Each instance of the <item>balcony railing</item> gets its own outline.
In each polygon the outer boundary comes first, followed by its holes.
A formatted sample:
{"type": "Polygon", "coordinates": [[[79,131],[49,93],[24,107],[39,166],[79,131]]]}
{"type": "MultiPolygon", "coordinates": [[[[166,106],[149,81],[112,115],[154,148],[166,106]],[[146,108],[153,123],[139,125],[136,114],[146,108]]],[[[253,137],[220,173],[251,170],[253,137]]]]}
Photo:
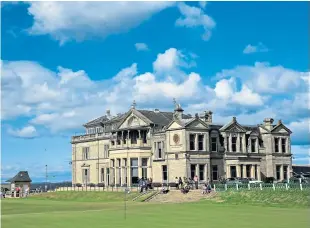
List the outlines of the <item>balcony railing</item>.
{"type": "Polygon", "coordinates": [[[126,148],[130,148],[145,147],[151,147],[151,143],[150,140],[145,141],[147,142],[142,142],[144,141],[138,139],[136,143],[131,143],[131,141],[130,140],[125,143],[122,140],[120,144],[115,143],[114,146],[111,141],[110,143],[110,149],[126,148]]]}
{"type": "Polygon", "coordinates": [[[79,142],[86,141],[94,139],[107,138],[110,136],[110,133],[109,133],[101,132],[103,133],[88,134],[76,136],[72,136],[72,142],[79,142]]]}

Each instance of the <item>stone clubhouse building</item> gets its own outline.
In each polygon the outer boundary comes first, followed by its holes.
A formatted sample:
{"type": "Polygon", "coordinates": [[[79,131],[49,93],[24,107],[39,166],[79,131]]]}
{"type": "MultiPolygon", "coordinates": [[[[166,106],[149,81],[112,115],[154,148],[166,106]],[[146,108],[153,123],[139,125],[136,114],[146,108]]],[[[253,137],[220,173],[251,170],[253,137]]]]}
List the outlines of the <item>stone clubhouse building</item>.
{"type": "Polygon", "coordinates": [[[194,177],[196,174],[201,182],[208,181],[217,182],[220,178],[247,177],[263,180],[268,177],[273,177],[277,180],[289,179],[292,172],[292,159],[290,139],[291,132],[280,120],[275,124],[273,118],[267,118],[261,123],[252,126],[240,124],[234,116],[228,124],[216,124],[212,122],[212,111],[206,111],[202,114],[193,116],[185,114],[180,104],[174,103],[174,112],[164,112],[157,109],[153,110],[138,110],[134,101],[129,111],[112,117],[109,109],[106,114],[83,125],[86,130],[86,134],[73,136],[71,141],[72,147],[72,183],[85,185],[102,183],[106,185],[130,186],[136,183],[139,178],[152,178],[154,183],[168,183],[175,182],[175,177],[194,177]]]}

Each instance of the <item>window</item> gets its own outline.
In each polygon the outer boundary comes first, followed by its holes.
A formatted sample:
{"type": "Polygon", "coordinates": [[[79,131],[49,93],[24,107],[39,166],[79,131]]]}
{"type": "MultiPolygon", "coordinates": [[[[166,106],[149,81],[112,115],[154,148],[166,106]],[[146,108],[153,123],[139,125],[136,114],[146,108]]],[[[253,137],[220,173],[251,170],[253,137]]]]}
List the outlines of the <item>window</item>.
{"type": "Polygon", "coordinates": [[[162,175],[163,181],[167,181],[167,165],[163,165],[162,168],[162,175]]]}
{"type": "Polygon", "coordinates": [[[108,158],[109,157],[109,153],[108,148],[109,150],[109,146],[110,145],[106,144],[104,146],[104,158],[108,158]]]}
{"type": "Polygon", "coordinates": [[[256,139],[251,139],[251,152],[256,152],[256,139]]]}
{"type": "Polygon", "coordinates": [[[241,173],[241,178],[245,178],[243,175],[244,164],[243,166],[241,163],[240,167],[241,173]]]}
{"type": "Polygon", "coordinates": [[[99,133],[100,132],[100,128],[98,127],[96,127],[96,133],[99,133]]]}
{"type": "Polygon", "coordinates": [[[137,184],[138,182],[138,158],[131,158],[131,180],[132,184],[137,184]]]}
{"type": "Polygon", "coordinates": [[[279,180],[281,179],[281,165],[276,165],[276,179],[279,180]]]}
{"type": "Polygon", "coordinates": [[[243,141],[242,143],[242,137],[239,137],[239,144],[240,146],[239,151],[242,152],[243,152],[243,143],[242,145],[243,141]]]}
{"type": "Polygon", "coordinates": [[[82,180],[84,184],[86,184],[90,182],[90,176],[89,169],[83,169],[82,176],[82,180]]]}
{"type": "Polygon", "coordinates": [[[89,147],[83,147],[83,151],[82,156],[83,156],[83,160],[88,160],[89,158],[89,147]]]}
{"type": "Polygon", "coordinates": [[[230,170],[231,178],[236,178],[237,176],[236,170],[236,166],[230,166],[230,170]]]}
{"type": "Polygon", "coordinates": [[[175,154],[175,158],[177,161],[179,157],[178,154],[175,154]]]}
{"type": "Polygon", "coordinates": [[[203,147],[204,143],[203,144],[204,139],[204,135],[198,135],[198,150],[200,150],[200,151],[204,149],[203,147]]]}
{"type": "Polygon", "coordinates": [[[162,158],[162,147],[161,142],[158,142],[157,147],[158,154],[158,158],[162,158]]]}
{"type": "Polygon", "coordinates": [[[288,166],[283,166],[283,176],[284,180],[288,180],[288,166]]]}
{"type": "Polygon", "coordinates": [[[211,137],[211,150],[212,152],[216,152],[217,150],[217,137],[211,137]]]}
{"type": "Polygon", "coordinates": [[[218,180],[218,166],[217,165],[213,165],[212,168],[212,180],[215,180],[213,181],[218,180]]]}
{"type": "Polygon", "coordinates": [[[111,159],[111,167],[114,167],[115,165],[115,160],[113,159],[111,159]]]}
{"type": "Polygon", "coordinates": [[[236,143],[237,139],[237,137],[232,137],[232,151],[235,152],[236,152],[237,147],[236,143]]]}
{"type": "Polygon", "coordinates": [[[147,167],[148,166],[147,162],[148,164],[148,158],[142,158],[142,167],[147,167]]]}
{"type": "Polygon", "coordinates": [[[125,157],[124,162],[124,167],[127,167],[127,159],[125,157]]]}
{"type": "Polygon", "coordinates": [[[119,167],[121,166],[121,160],[119,159],[115,160],[118,162],[116,164],[118,168],[119,167]]]}
{"type": "Polygon", "coordinates": [[[227,150],[228,151],[230,151],[230,145],[229,147],[230,143],[229,137],[226,137],[226,141],[227,145],[226,144],[227,150]]]}
{"type": "Polygon", "coordinates": [[[194,134],[190,134],[190,150],[195,150],[195,135],[194,134]]]}
{"type": "Polygon", "coordinates": [[[199,165],[199,179],[200,181],[204,180],[204,171],[205,165],[199,165]]]}
{"type": "Polygon", "coordinates": [[[137,132],[136,131],[132,131],[131,134],[131,144],[137,144],[137,132]]]}
{"type": "Polygon", "coordinates": [[[258,179],[257,169],[257,165],[255,165],[254,170],[255,174],[254,172],[254,178],[257,179],[258,179]]]}
{"type": "Polygon", "coordinates": [[[274,138],[274,143],[275,149],[274,147],[275,152],[279,152],[279,138],[274,138]]]}
{"type": "Polygon", "coordinates": [[[281,139],[282,149],[282,153],[286,153],[286,139],[284,138],[281,139]]]}
{"type": "Polygon", "coordinates": [[[195,175],[196,171],[196,165],[194,164],[193,163],[190,167],[191,175],[192,180],[193,179],[195,175]]]}
{"type": "Polygon", "coordinates": [[[246,177],[249,178],[251,177],[251,165],[246,165],[246,177]]]}
{"type": "Polygon", "coordinates": [[[104,182],[105,178],[104,177],[105,172],[104,174],[104,168],[101,168],[101,182],[104,182]]]}

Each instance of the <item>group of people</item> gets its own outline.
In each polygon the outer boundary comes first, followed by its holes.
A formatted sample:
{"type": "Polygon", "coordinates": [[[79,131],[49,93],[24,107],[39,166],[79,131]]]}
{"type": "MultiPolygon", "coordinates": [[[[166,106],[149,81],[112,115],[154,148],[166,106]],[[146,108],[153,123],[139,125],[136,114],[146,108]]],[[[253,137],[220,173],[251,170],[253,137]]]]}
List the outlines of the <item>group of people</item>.
{"type": "Polygon", "coordinates": [[[141,180],[140,178],[138,182],[140,189],[141,194],[144,190],[147,191],[148,189],[152,189],[153,188],[152,183],[152,178],[141,178],[141,180]]]}
{"type": "MultiPolygon", "coordinates": [[[[188,193],[190,189],[198,189],[198,184],[199,186],[198,180],[199,180],[197,175],[195,175],[193,179],[193,180],[190,178],[183,177],[183,179],[180,177],[175,177],[176,188],[179,190],[184,194],[188,193]]],[[[207,182],[203,185],[203,189],[202,194],[206,194],[211,192],[212,188],[210,183],[208,182],[207,182]]]]}

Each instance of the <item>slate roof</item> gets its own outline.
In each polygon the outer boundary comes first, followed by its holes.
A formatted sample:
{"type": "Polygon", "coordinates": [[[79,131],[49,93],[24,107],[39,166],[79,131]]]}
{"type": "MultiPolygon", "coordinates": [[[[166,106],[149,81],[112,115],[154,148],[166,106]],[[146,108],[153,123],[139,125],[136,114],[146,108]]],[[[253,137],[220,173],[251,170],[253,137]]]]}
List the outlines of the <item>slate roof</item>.
{"type": "Polygon", "coordinates": [[[93,120],[90,121],[83,125],[83,126],[88,127],[86,126],[91,126],[100,124],[102,122],[109,120],[105,114],[104,116],[102,116],[93,120]]]}
{"type": "Polygon", "coordinates": [[[13,183],[14,182],[32,182],[32,181],[29,176],[28,171],[21,171],[12,178],[6,181],[7,182],[13,183]]]}
{"type": "MultiPolygon", "coordinates": [[[[162,125],[160,126],[165,126],[169,124],[173,119],[173,114],[175,113],[171,112],[152,111],[148,110],[136,110],[139,112],[155,124],[162,125]]],[[[185,119],[187,119],[192,118],[189,115],[183,114],[182,118],[185,119]]]]}

